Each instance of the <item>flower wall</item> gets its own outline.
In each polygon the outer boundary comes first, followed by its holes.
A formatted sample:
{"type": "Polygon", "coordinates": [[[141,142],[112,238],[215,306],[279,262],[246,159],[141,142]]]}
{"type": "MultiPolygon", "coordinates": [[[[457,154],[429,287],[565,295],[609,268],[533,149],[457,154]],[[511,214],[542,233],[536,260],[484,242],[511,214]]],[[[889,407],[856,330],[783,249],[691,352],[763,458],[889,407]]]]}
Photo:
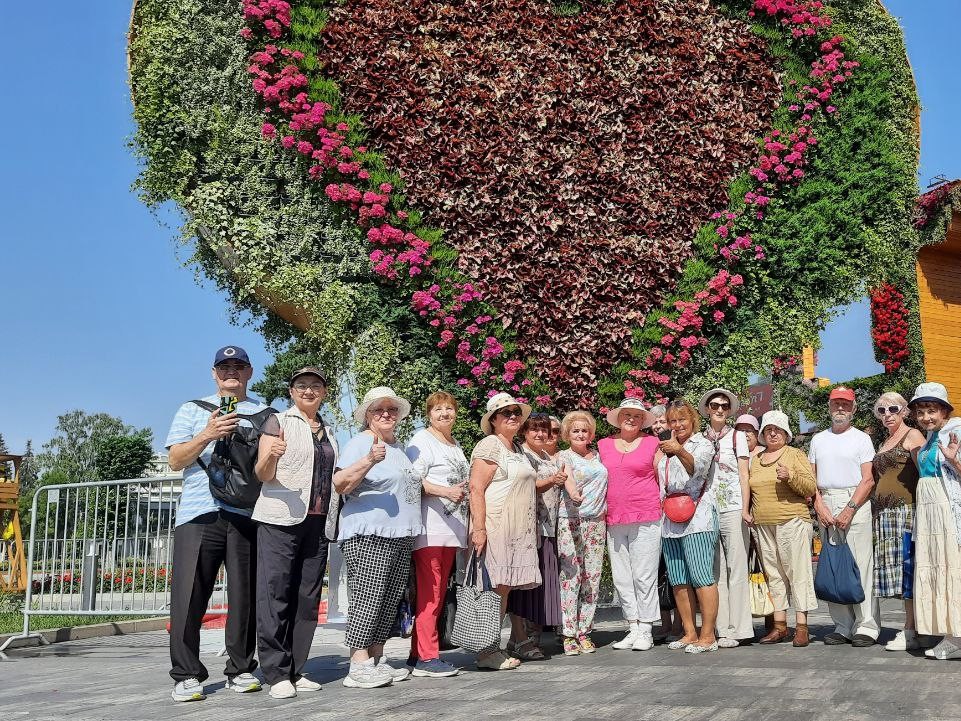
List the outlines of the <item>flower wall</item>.
{"type": "Polygon", "coordinates": [[[184,7],[142,0],[135,15],[132,63],[144,197],[152,203],[172,198],[188,211],[183,235],[200,238],[193,260],[230,293],[239,309],[260,312],[255,286],[304,309],[314,322],[302,337],[270,315],[263,331],[280,349],[273,385],[295,358],[319,359],[359,386],[388,379],[417,400],[438,385],[456,388],[468,403],[504,387],[544,405],[573,406],[615,401],[624,391],[651,401],[720,381],[737,388],[776,357],[793,355],[815,335],[829,308],[881,282],[910,222],[909,188],[917,155],[906,119],[914,97],[895,22],[873,3],[852,1],[832,9],[815,2],[658,3],[653,0],[586,3],[563,18],[546,2],[412,3],[246,0],[237,16],[211,1],[184,7]]]}

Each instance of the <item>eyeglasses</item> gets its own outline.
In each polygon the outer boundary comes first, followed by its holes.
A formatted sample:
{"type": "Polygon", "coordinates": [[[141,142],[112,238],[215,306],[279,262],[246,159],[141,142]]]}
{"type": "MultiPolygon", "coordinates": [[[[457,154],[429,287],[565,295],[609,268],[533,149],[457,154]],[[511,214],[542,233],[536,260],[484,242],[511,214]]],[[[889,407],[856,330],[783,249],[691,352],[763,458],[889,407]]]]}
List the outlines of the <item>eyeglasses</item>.
{"type": "Polygon", "coordinates": [[[712,410],[730,410],[731,404],[727,402],[709,402],[708,407],[712,410]]]}
{"type": "Polygon", "coordinates": [[[236,372],[238,373],[244,371],[248,366],[244,364],[230,363],[223,363],[215,366],[215,370],[219,373],[236,372]]]}
{"type": "Polygon", "coordinates": [[[876,416],[881,417],[888,414],[898,414],[902,411],[902,407],[897,405],[892,405],[887,407],[879,406],[874,409],[874,411],[876,416]]]}
{"type": "Polygon", "coordinates": [[[321,383],[305,384],[301,383],[297,383],[292,386],[294,390],[302,393],[310,390],[316,393],[319,393],[327,387],[321,383]]]}
{"type": "Polygon", "coordinates": [[[497,415],[500,415],[506,418],[515,417],[520,417],[523,415],[523,411],[519,408],[506,408],[504,409],[500,409],[497,413],[497,415]]]}
{"type": "Polygon", "coordinates": [[[384,415],[395,416],[399,415],[399,408],[395,406],[390,407],[383,407],[373,408],[369,409],[369,412],[376,416],[378,415],[382,416],[384,415]]]}

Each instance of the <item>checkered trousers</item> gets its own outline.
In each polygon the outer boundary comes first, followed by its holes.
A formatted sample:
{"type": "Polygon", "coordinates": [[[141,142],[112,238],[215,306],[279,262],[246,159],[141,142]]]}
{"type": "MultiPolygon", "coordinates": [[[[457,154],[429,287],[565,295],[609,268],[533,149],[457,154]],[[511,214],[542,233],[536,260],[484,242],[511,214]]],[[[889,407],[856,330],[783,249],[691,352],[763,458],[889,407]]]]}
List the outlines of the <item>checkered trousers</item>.
{"type": "Polygon", "coordinates": [[[400,599],[408,583],[414,537],[391,538],[369,535],[351,537],[341,543],[341,548],[347,573],[349,597],[349,607],[345,641],[350,648],[356,649],[384,643],[389,637],[395,622],[400,599]]]}
{"type": "Polygon", "coordinates": [[[911,503],[895,507],[882,509],[873,519],[874,529],[874,566],[873,591],[876,598],[912,598],[914,556],[912,540],[914,507],[911,503]]]}

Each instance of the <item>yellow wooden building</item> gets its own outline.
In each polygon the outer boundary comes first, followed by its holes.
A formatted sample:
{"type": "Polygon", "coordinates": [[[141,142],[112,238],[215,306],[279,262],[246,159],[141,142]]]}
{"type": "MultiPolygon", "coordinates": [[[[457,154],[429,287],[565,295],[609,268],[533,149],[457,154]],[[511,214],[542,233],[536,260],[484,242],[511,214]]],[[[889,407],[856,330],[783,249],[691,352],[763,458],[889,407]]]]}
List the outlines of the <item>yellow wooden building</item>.
{"type": "Polygon", "coordinates": [[[917,272],[922,338],[925,356],[925,371],[927,380],[941,382],[947,387],[950,399],[961,409],[961,212],[954,210],[944,242],[922,247],[917,258],[917,272]]]}

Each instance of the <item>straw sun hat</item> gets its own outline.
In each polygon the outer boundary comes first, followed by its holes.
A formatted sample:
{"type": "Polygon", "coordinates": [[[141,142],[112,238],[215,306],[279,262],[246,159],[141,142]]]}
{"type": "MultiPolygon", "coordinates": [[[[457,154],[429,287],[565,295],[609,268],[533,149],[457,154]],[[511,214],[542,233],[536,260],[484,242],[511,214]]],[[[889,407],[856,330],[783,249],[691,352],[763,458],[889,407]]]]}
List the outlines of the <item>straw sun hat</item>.
{"type": "Polygon", "coordinates": [[[396,395],[396,393],[389,387],[380,386],[370,389],[365,395],[362,401],[354,411],[353,416],[356,422],[362,425],[365,423],[366,413],[370,407],[377,402],[384,399],[388,399],[396,403],[399,409],[398,422],[409,415],[411,408],[409,401],[396,395]]]}
{"type": "Polygon", "coordinates": [[[530,415],[532,410],[531,406],[517,401],[513,396],[505,392],[501,392],[496,394],[488,400],[486,405],[487,411],[482,417],[480,423],[480,427],[485,434],[490,435],[493,431],[490,421],[491,418],[497,411],[510,406],[516,406],[520,407],[522,412],[521,419],[522,424],[530,415]]]}

